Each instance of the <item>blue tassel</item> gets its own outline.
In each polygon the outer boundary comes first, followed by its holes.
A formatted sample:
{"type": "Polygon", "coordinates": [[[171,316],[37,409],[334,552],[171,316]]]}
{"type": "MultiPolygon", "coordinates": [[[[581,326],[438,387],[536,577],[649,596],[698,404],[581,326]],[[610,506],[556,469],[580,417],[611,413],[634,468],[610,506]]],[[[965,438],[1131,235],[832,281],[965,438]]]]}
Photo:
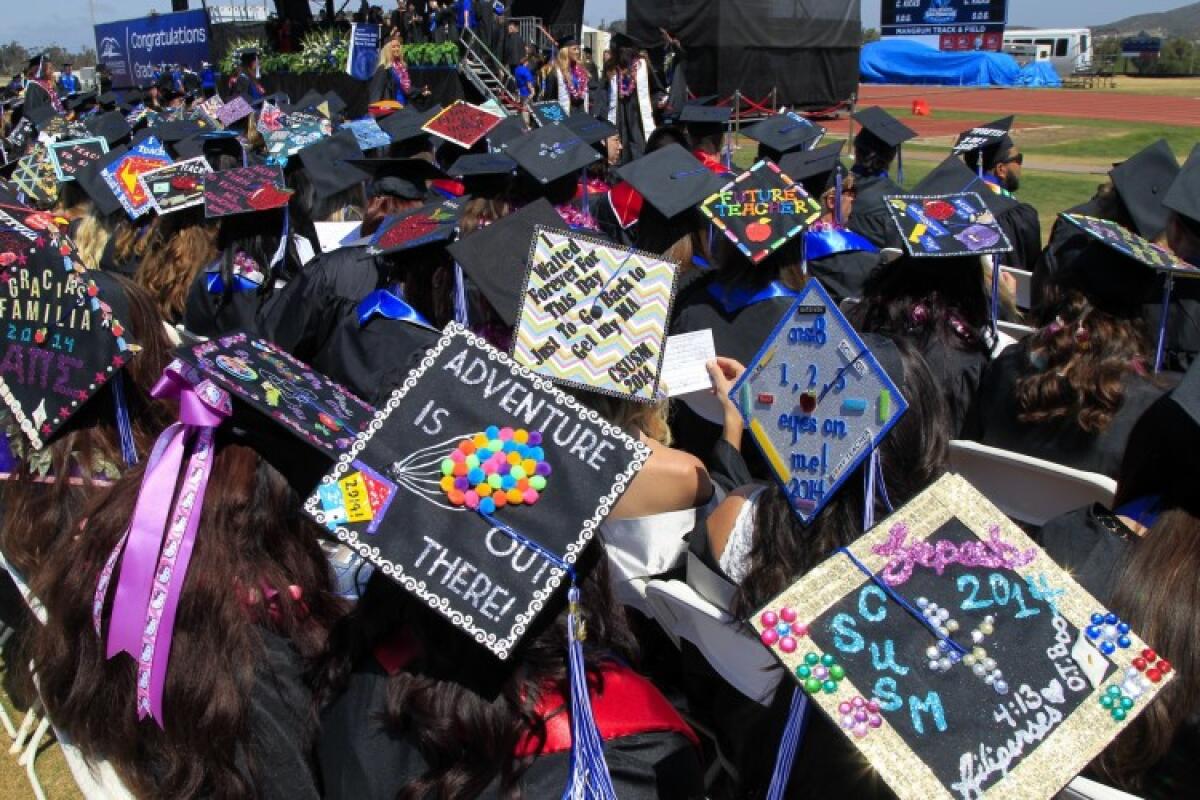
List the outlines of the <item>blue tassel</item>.
{"type": "Polygon", "coordinates": [[[116,420],[120,439],[123,458],[128,466],[136,465],[139,461],[134,441],[123,384],[123,374],[117,370],[110,381],[114,398],[116,420]]]}
{"type": "Polygon", "coordinates": [[[899,184],[903,187],[904,181],[903,164],[902,145],[897,150],[897,175],[899,184]]]}
{"type": "Polygon", "coordinates": [[[572,745],[570,763],[570,776],[562,797],[566,800],[616,800],[616,795],[603,752],[603,743],[592,713],[582,646],[582,632],[578,630],[578,612],[579,590],[573,583],[569,591],[568,633],[569,637],[568,650],[570,677],[572,745]]]}
{"type": "Polygon", "coordinates": [[[878,449],[872,448],[864,475],[864,484],[863,533],[871,530],[875,525],[875,508],[876,500],[880,501],[889,513],[894,510],[887,492],[878,449]]]}
{"type": "Polygon", "coordinates": [[[454,320],[465,327],[469,327],[469,313],[466,295],[465,282],[462,268],[459,263],[455,262],[455,280],[453,304],[454,306],[454,320]]]}
{"type": "Polygon", "coordinates": [[[991,299],[990,308],[992,333],[994,338],[998,338],[999,295],[1000,293],[1000,265],[993,256],[992,265],[992,276],[991,299]]]}
{"type": "Polygon", "coordinates": [[[1170,299],[1173,287],[1173,276],[1169,271],[1165,276],[1161,315],[1156,352],[1154,372],[1158,374],[1161,370],[1164,362],[1166,338],[1170,299]]]}
{"type": "Polygon", "coordinates": [[[843,193],[843,179],[840,164],[835,170],[835,208],[834,212],[836,224],[840,226],[844,224],[841,208],[843,193]]]}
{"type": "Polygon", "coordinates": [[[802,689],[795,687],[787,720],[780,744],[770,786],[767,795],[767,800],[780,800],[784,797],[798,748],[803,739],[808,715],[808,697],[802,689]]]}

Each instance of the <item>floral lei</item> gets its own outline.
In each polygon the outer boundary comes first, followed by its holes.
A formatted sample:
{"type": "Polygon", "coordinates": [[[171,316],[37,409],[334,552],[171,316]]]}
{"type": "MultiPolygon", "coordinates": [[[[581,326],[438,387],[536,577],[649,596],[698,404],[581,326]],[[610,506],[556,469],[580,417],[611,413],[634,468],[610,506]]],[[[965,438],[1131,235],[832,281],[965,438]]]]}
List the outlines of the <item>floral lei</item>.
{"type": "Polygon", "coordinates": [[[570,78],[568,82],[568,93],[572,99],[582,99],[586,94],[588,87],[589,78],[588,74],[578,62],[571,64],[570,71],[570,78]]]}
{"type": "Polygon", "coordinates": [[[619,74],[619,94],[621,98],[627,98],[633,94],[636,90],[636,80],[632,68],[628,70],[621,70],[619,74]]]}
{"type": "Polygon", "coordinates": [[[402,62],[394,62],[391,67],[396,78],[396,80],[401,89],[406,93],[411,90],[411,80],[406,65],[402,62]]]}

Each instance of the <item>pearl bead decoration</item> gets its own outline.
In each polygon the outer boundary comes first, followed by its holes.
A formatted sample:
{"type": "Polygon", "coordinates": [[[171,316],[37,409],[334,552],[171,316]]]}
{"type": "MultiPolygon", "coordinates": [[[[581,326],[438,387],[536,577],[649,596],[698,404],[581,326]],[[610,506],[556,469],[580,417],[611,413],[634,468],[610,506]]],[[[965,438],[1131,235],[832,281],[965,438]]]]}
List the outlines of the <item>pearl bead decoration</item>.
{"type": "Polygon", "coordinates": [[[941,607],[924,597],[917,597],[916,604],[921,613],[943,638],[925,650],[928,668],[933,672],[944,673],[960,662],[971,670],[975,676],[985,681],[997,694],[1006,695],[1009,691],[1009,687],[995,661],[981,644],[985,638],[993,634],[995,629],[995,616],[987,615],[980,624],[968,633],[973,648],[964,655],[953,648],[947,639],[961,628],[959,623],[950,617],[949,610],[941,607]]]}

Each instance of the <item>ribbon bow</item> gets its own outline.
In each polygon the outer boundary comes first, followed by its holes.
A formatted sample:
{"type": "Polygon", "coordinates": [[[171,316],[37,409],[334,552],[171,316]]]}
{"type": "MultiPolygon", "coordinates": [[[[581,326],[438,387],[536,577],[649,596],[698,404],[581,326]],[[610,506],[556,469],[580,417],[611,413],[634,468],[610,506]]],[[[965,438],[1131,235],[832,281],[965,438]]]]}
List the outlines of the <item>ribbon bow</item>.
{"type": "Polygon", "coordinates": [[[232,412],[231,396],[178,359],[170,364],[150,394],[156,398],[179,400],[180,419],[161,434],[151,454],[128,530],[112,551],[99,578],[93,606],[93,625],[101,637],[103,608],[117,560],[124,554],[114,596],[107,646],[108,659],[124,651],[137,661],[137,708],[139,720],[149,715],[163,727],[162,698],[177,606],[197,532],[204,495],[211,470],[215,430],[232,412]],[[188,452],[190,456],[181,476],[181,467],[188,452]],[[172,509],[166,500],[178,496],[172,509]]]}

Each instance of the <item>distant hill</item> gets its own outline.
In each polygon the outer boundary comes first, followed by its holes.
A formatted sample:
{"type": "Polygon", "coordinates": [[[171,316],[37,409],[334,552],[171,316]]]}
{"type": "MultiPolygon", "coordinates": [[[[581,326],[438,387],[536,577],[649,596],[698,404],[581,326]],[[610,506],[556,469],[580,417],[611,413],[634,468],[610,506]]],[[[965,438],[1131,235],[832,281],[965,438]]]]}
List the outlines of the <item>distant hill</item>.
{"type": "Polygon", "coordinates": [[[1192,40],[1200,40],[1200,1],[1168,11],[1156,13],[1140,14],[1106,24],[1093,26],[1093,32],[1099,36],[1130,36],[1143,32],[1168,38],[1181,37],[1192,40]]]}

